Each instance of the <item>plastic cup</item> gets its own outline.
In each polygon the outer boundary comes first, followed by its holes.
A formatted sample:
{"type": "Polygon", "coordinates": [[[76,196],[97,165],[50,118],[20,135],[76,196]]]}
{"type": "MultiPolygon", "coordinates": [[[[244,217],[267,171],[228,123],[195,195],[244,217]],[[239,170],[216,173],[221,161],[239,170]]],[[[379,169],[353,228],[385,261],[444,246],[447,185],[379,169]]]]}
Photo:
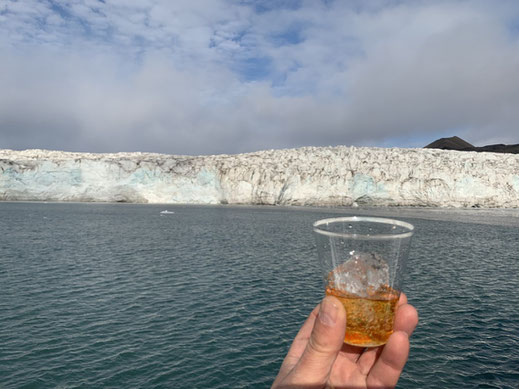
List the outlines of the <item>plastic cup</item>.
{"type": "Polygon", "coordinates": [[[399,220],[371,217],[359,217],[355,216],[318,220],[313,226],[317,247],[318,255],[323,273],[325,293],[336,297],[341,301],[346,311],[347,319],[345,339],[346,344],[363,347],[375,347],[385,344],[393,331],[394,319],[402,287],[402,283],[414,228],[411,224],[399,220]]]}

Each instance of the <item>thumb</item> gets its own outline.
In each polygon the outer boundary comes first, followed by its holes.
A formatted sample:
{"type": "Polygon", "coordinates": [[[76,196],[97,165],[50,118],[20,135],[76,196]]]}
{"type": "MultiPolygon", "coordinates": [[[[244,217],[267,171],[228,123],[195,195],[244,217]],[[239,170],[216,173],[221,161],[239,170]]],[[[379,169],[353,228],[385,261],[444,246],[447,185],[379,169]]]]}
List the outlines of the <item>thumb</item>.
{"type": "Polygon", "coordinates": [[[344,308],[341,303],[336,297],[328,296],[323,299],[320,305],[320,309],[307,345],[300,359],[298,364],[295,368],[294,375],[298,377],[297,381],[304,383],[324,384],[327,380],[333,365],[338,354],[342,347],[344,341],[346,322],[346,314],[344,308]]]}

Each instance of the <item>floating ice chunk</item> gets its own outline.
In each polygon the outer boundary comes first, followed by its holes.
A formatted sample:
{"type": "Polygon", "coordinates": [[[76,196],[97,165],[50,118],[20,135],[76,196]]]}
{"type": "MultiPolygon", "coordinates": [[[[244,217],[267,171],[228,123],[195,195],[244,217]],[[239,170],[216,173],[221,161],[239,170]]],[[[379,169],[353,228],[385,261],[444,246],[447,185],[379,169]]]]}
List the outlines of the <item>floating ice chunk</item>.
{"type": "Polygon", "coordinates": [[[335,289],[362,297],[368,297],[389,284],[389,267],[385,260],[379,255],[375,253],[354,253],[347,261],[337,267],[332,274],[332,282],[335,289]]]}

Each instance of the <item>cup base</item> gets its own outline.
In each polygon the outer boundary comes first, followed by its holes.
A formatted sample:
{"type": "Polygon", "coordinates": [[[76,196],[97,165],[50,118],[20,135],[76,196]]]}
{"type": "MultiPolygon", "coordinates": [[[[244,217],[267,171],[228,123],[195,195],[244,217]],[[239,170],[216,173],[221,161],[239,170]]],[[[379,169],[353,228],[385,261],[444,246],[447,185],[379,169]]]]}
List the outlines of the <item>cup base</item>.
{"type": "MultiPolygon", "coordinates": [[[[344,344],[357,347],[366,348],[377,347],[386,344],[388,339],[384,340],[375,341],[364,334],[360,333],[350,332],[345,336],[344,344]]],[[[391,334],[388,334],[388,338],[389,336],[391,334]]]]}

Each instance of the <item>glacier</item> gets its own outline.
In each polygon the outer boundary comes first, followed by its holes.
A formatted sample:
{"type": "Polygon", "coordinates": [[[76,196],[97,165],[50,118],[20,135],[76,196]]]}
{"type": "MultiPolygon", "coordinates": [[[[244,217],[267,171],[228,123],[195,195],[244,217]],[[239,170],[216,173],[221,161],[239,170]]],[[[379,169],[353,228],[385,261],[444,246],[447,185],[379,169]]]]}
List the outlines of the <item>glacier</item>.
{"type": "Polygon", "coordinates": [[[0,201],[51,201],[118,202],[181,204],[255,204],[278,205],[345,206],[367,205],[376,206],[479,207],[484,208],[519,208],[519,154],[482,153],[427,149],[381,148],[337,146],[333,147],[308,147],[280,150],[270,150],[233,155],[184,156],[148,153],[125,153],[103,154],[37,150],[0,150],[0,201]]]}

